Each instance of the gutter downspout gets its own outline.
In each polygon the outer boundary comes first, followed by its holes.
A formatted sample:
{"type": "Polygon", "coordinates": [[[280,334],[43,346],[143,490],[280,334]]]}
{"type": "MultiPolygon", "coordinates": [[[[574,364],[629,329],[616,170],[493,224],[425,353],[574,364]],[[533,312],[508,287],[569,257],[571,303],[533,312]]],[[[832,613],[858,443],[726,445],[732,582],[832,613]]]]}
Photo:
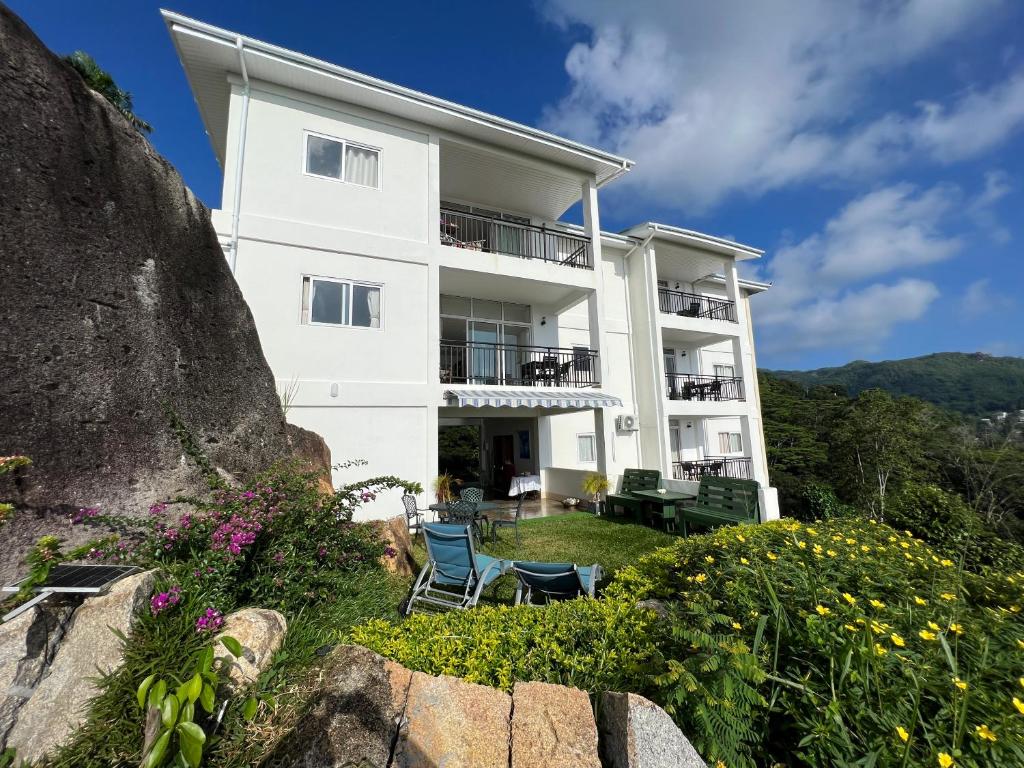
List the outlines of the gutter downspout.
{"type": "Polygon", "coordinates": [[[241,74],[243,80],[242,103],[233,193],[232,215],[229,264],[231,272],[235,274],[237,267],[237,254],[239,235],[240,205],[241,201],[242,181],[247,128],[247,120],[250,96],[250,85],[244,58],[244,46],[242,36],[237,36],[236,41],[236,48],[238,52],[241,74]]]}

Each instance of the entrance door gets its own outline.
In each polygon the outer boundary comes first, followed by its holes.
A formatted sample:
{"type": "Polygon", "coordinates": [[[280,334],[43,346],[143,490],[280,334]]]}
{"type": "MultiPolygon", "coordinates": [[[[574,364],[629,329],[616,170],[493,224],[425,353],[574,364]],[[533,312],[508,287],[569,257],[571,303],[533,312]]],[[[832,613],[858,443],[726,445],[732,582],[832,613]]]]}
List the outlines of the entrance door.
{"type": "Polygon", "coordinates": [[[498,349],[497,344],[499,340],[497,323],[470,321],[470,340],[475,343],[471,351],[471,376],[473,383],[494,384],[500,383],[500,375],[498,349]]]}
{"type": "Polygon", "coordinates": [[[492,483],[502,494],[506,494],[509,488],[512,479],[515,474],[515,463],[513,435],[493,435],[492,440],[492,483]]]}

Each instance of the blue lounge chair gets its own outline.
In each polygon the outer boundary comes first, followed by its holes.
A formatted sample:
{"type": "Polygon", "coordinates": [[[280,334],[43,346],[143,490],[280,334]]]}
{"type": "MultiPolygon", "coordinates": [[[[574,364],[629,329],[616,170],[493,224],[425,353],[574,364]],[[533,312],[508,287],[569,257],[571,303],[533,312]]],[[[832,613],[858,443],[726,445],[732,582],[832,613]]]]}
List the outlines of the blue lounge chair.
{"type": "Polygon", "coordinates": [[[545,603],[552,600],[571,599],[584,594],[590,597],[594,597],[597,582],[603,577],[603,569],[597,564],[581,567],[571,563],[553,563],[516,561],[512,563],[511,568],[519,580],[515,601],[515,605],[532,603],[534,591],[538,592],[545,603]]]}
{"type": "Polygon", "coordinates": [[[474,552],[472,525],[425,523],[422,528],[428,556],[428,561],[420,572],[405,610],[406,615],[411,613],[415,604],[421,602],[444,608],[465,609],[476,605],[484,588],[493,582],[509,568],[508,562],[474,552]]]}

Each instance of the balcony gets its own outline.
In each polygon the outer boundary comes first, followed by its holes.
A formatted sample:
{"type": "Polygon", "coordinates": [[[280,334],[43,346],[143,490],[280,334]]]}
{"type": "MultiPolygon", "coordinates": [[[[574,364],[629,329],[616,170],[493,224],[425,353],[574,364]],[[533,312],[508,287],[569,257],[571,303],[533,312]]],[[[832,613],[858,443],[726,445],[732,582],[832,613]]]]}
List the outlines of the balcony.
{"type": "Polygon", "coordinates": [[[569,349],[509,344],[441,340],[440,345],[440,383],[484,384],[510,386],[565,387],[598,387],[598,352],[583,348],[569,349]]]}
{"type": "Polygon", "coordinates": [[[706,401],[741,401],[745,399],[742,379],[738,377],[722,377],[687,374],[676,374],[668,373],[666,377],[666,395],[671,400],[706,401]]]}
{"type": "Polygon", "coordinates": [[[672,463],[673,478],[677,480],[698,481],[705,476],[734,478],[739,479],[753,479],[752,470],[752,460],[748,457],[707,457],[703,459],[688,461],[678,461],[672,463]]]}
{"type": "Polygon", "coordinates": [[[737,317],[735,303],[731,301],[714,297],[659,288],[658,292],[659,308],[662,313],[673,314],[678,316],[737,322],[737,317]]]}
{"type": "Polygon", "coordinates": [[[539,260],[573,268],[593,269],[591,245],[588,238],[541,226],[514,222],[450,209],[442,208],[440,218],[441,243],[453,247],[539,260]]]}

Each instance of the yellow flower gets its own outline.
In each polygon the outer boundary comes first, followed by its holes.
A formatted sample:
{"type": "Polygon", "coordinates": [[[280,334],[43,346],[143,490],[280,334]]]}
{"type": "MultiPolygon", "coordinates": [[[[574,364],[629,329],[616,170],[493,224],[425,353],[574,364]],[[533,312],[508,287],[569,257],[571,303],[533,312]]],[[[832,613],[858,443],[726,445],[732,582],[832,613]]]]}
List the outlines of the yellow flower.
{"type": "Polygon", "coordinates": [[[876,622],[871,622],[871,628],[872,632],[876,634],[881,634],[884,632],[884,628],[876,622]]]}
{"type": "Polygon", "coordinates": [[[1019,648],[1024,649],[1024,640],[1017,639],[1017,643],[1019,647],[1019,648]]]}
{"type": "Polygon", "coordinates": [[[961,691],[965,691],[969,686],[967,682],[962,680],[958,677],[954,677],[953,680],[954,685],[961,691]]]}
{"type": "Polygon", "coordinates": [[[909,549],[910,546],[908,542],[902,541],[904,542],[900,542],[900,546],[905,549],[909,549]]]}
{"type": "Polygon", "coordinates": [[[954,761],[952,757],[948,754],[944,752],[940,752],[937,757],[940,768],[950,768],[954,765],[954,761]]]}
{"type": "Polygon", "coordinates": [[[855,632],[857,631],[857,629],[854,625],[850,624],[845,624],[844,626],[848,631],[855,632]]]}
{"type": "Polygon", "coordinates": [[[694,577],[695,582],[702,583],[707,580],[707,578],[706,574],[702,573],[701,573],[694,577]]]}
{"type": "Polygon", "coordinates": [[[928,624],[929,628],[936,632],[940,631],[940,626],[934,622],[929,620],[928,624]]]}
{"type": "Polygon", "coordinates": [[[766,557],[772,561],[777,560],[777,555],[776,555],[772,552],[766,552],[766,557]]]}
{"type": "Polygon", "coordinates": [[[861,545],[860,550],[865,553],[870,551],[870,547],[866,545],[861,545]]]}
{"type": "Polygon", "coordinates": [[[740,560],[741,564],[748,565],[749,565],[749,561],[746,557],[741,557],[740,560]]]}
{"type": "Polygon", "coordinates": [[[993,742],[997,741],[997,737],[995,733],[989,729],[987,725],[982,724],[976,727],[976,734],[979,738],[993,742]]]}
{"type": "Polygon", "coordinates": [[[1024,701],[1014,696],[1013,700],[1013,704],[1020,714],[1024,714],[1024,701]]]}
{"type": "Polygon", "coordinates": [[[956,595],[948,592],[940,593],[940,597],[944,600],[948,601],[952,601],[956,599],[956,595]]]}
{"type": "Polygon", "coordinates": [[[922,598],[918,596],[914,596],[914,603],[920,606],[923,606],[927,604],[927,601],[922,598]]]}
{"type": "Polygon", "coordinates": [[[1018,680],[1021,686],[1024,687],[1024,677],[1020,677],[1018,680]]]}
{"type": "Polygon", "coordinates": [[[875,654],[879,656],[883,656],[888,652],[886,648],[876,643],[874,647],[875,649],[875,654]]]}
{"type": "Polygon", "coordinates": [[[710,563],[714,563],[715,561],[714,557],[710,555],[708,555],[704,558],[706,562],[710,563]]]}
{"type": "Polygon", "coordinates": [[[918,633],[922,640],[931,641],[936,639],[936,635],[932,632],[926,630],[922,630],[918,633]]]}
{"type": "Polygon", "coordinates": [[[736,539],[741,542],[745,542],[746,538],[741,534],[737,534],[736,539]]]}
{"type": "Polygon", "coordinates": [[[856,540],[851,538],[848,538],[844,540],[847,545],[852,545],[856,544],[856,540]]]}
{"type": "Polygon", "coordinates": [[[952,561],[948,559],[942,559],[939,564],[945,567],[950,567],[954,565],[953,561],[952,561]]]}
{"type": "Polygon", "coordinates": [[[815,610],[822,616],[829,615],[831,613],[830,609],[826,607],[819,604],[817,605],[815,610]]]}
{"type": "Polygon", "coordinates": [[[890,638],[894,645],[901,647],[905,647],[905,641],[900,635],[896,633],[891,633],[890,638]]]}
{"type": "Polygon", "coordinates": [[[877,609],[881,609],[885,607],[884,603],[876,599],[871,599],[869,604],[877,609]]]}
{"type": "Polygon", "coordinates": [[[742,629],[742,625],[738,622],[733,621],[731,625],[733,629],[739,630],[742,629]]]}
{"type": "Polygon", "coordinates": [[[806,547],[806,542],[802,541],[798,541],[797,546],[801,549],[805,549],[806,547]]]}
{"type": "Polygon", "coordinates": [[[837,554],[836,550],[828,549],[826,552],[827,555],[831,557],[835,557],[837,554]]]}
{"type": "Polygon", "coordinates": [[[857,599],[850,594],[843,592],[842,596],[850,605],[854,605],[857,603],[857,599]]]}
{"type": "Polygon", "coordinates": [[[961,625],[954,623],[950,623],[948,630],[956,634],[959,634],[963,632],[961,625]]]}
{"type": "Polygon", "coordinates": [[[896,727],[896,732],[901,741],[905,743],[909,740],[909,733],[901,726],[896,727]]]}

